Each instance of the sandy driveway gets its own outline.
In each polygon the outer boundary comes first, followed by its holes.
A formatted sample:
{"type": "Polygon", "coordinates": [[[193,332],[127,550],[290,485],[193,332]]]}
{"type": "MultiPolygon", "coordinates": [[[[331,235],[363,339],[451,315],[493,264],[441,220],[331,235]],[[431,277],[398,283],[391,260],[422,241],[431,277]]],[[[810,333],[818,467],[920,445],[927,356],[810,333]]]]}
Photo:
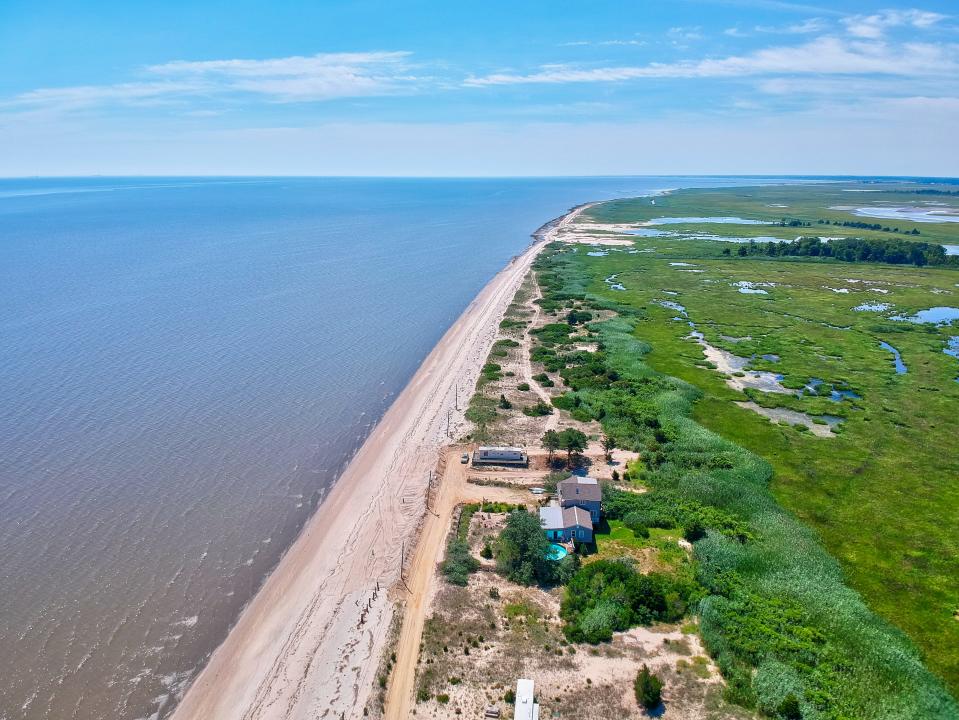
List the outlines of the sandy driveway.
{"type": "Polygon", "coordinates": [[[431,507],[435,514],[427,514],[414,558],[406,576],[406,586],[410,592],[403,618],[403,624],[396,649],[396,660],[387,693],[385,715],[386,720],[408,720],[413,706],[413,697],[419,648],[429,602],[429,591],[438,563],[443,559],[445,548],[444,541],[450,528],[454,511],[459,504],[484,500],[517,503],[530,502],[532,497],[528,490],[472,485],[467,482],[468,466],[459,462],[460,447],[447,450],[448,460],[443,478],[433,496],[431,507]]]}

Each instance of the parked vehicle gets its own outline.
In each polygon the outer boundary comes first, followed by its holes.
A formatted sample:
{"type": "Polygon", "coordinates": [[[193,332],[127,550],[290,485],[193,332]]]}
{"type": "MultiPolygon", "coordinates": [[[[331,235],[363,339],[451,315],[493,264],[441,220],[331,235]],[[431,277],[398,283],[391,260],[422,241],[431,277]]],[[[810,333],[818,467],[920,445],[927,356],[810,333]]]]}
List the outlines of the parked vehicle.
{"type": "Polygon", "coordinates": [[[460,462],[463,464],[467,464],[469,461],[469,453],[465,452],[461,454],[461,458],[460,462]]]}

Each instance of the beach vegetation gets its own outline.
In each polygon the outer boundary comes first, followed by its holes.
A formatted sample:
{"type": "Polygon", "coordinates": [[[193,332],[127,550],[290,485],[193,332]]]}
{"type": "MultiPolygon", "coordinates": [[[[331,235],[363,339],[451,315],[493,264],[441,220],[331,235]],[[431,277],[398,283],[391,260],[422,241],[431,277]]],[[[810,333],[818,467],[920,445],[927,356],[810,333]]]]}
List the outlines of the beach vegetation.
{"type": "Polygon", "coordinates": [[[455,538],[448,544],[445,558],[440,569],[449,583],[464,586],[468,583],[469,575],[477,570],[481,564],[471,554],[469,545],[466,541],[455,538]]]}
{"type": "Polygon", "coordinates": [[[533,417],[538,417],[553,414],[553,406],[542,401],[538,401],[537,403],[523,408],[523,413],[528,416],[533,417]]]}
{"type": "Polygon", "coordinates": [[[658,707],[662,701],[662,695],[663,683],[661,679],[650,671],[647,665],[643,664],[636,677],[634,684],[634,692],[638,704],[646,710],[652,710],[658,707]]]}
{"type": "Polygon", "coordinates": [[[553,381],[546,373],[540,373],[533,376],[533,379],[544,387],[553,387],[555,383],[553,381]]]}

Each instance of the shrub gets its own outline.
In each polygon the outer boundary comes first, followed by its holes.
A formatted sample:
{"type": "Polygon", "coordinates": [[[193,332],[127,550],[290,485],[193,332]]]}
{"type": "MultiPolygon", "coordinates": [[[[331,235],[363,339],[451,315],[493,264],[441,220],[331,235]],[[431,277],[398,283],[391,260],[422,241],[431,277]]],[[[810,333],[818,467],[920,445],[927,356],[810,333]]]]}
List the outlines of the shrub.
{"type": "Polygon", "coordinates": [[[552,414],[553,410],[552,406],[540,400],[535,404],[531,406],[527,406],[523,408],[523,413],[531,417],[538,417],[552,414]]]}
{"type": "Polygon", "coordinates": [[[530,386],[529,383],[523,382],[518,384],[517,388],[520,392],[521,391],[525,392],[530,390],[530,386]]]}
{"type": "Polygon", "coordinates": [[[654,621],[674,619],[667,598],[667,593],[678,592],[685,597],[686,589],[676,586],[667,578],[658,574],[639,574],[630,563],[619,560],[598,560],[582,567],[569,579],[559,613],[565,622],[564,631],[569,641],[595,643],[610,640],[613,631],[623,631],[634,625],[648,624],[654,621]]]}
{"type": "Polygon", "coordinates": [[[493,559],[493,550],[491,545],[488,540],[484,545],[480,552],[480,556],[485,559],[493,559]]]}
{"type": "Polygon", "coordinates": [[[662,681],[655,675],[650,672],[648,666],[644,664],[638,673],[634,683],[634,688],[636,699],[640,706],[647,710],[651,710],[657,707],[661,704],[661,696],[663,685],[662,681]]]}
{"type": "Polygon", "coordinates": [[[639,538],[648,539],[650,535],[648,527],[644,524],[642,514],[635,512],[630,512],[623,520],[624,525],[633,532],[634,536],[639,538]]]}
{"type": "Polygon", "coordinates": [[[479,562],[471,555],[467,541],[456,538],[451,541],[447,547],[447,552],[441,570],[449,582],[456,585],[466,586],[468,582],[468,576],[479,568],[479,562]]]}
{"type": "Polygon", "coordinates": [[[504,394],[501,394],[498,404],[498,407],[502,409],[507,409],[507,410],[512,408],[512,403],[506,398],[504,394]]]}

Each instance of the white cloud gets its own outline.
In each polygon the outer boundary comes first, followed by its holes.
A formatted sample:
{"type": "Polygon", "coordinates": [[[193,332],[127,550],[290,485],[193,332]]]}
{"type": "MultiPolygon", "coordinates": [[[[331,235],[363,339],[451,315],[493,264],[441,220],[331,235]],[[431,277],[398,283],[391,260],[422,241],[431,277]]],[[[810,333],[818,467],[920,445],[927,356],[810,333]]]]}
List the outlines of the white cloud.
{"type": "Polygon", "coordinates": [[[585,40],[564,42],[557,46],[564,47],[600,46],[644,46],[648,44],[646,41],[637,39],[611,39],[607,40],[589,41],[585,40]]]}
{"type": "Polygon", "coordinates": [[[277,101],[313,101],[337,98],[388,94],[416,79],[408,74],[408,52],[368,52],[364,53],[333,53],[260,60],[239,59],[204,61],[176,61],[146,68],[149,73],[180,78],[203,78],[225,89],[266,95],[277,101]]]}
{"type": "Polygon", "coordinates": [[[821,18],[816,17],[807,19],[803,21],[782,26],[756,26],[755,31],[759,33],[774,34],[806,34],[823,32],[827,29],[828,25],[826,21],[821,18]]]}
{"type": "Polygon", "coordinates": [[[745,31],[738,27],[731,27],[723,31],[725,35],[733,37],[748,37],[753,34],[798,35],[824,32],[830,26],[823,18],[815,17],[799,22],[777,26],[757,25],[753,27],[751,31],[745,31]]]}
{"type": "Polygon", "coordinates": [[[843,23],[850,34],[857,37],[871,39],[881,38],[888,29],[899,27],[910,27],[916,29],[929,29],[947,17],[935,12],[913,9],[908,10],[886,10],[878,13],[867,15],[855,15],[843,19],[843,23]]]}
{"type": "Polygon", "coordinates": [[[38,89],[21,94],[1,104],[8,107],[46,108],[59,111],[111,104],[136,105],[179,102],[195,96],[216,97],[234,94],[254,94],[275,102],[304,102],[391,94],[410,89],[419,79],[410,74],[409,52],[368,52],[364,53],[335,53],[256,60],[238,59],[200,61],[175,61],[145,68],[146,75],[159,79],[127,83],[38,89]]]}
{"type": "Polygon", "coordinates": [[[703,38],[702,29],[698,27],[672,27],[667,32],[667,36],[674,41],[683,41],[698,40],[703,38]]]}
{"type": "Polygon", "coordinates": [[[7,101],[0,103],[0,107],[25,107],[48,108],[58,110],[78,109],[106,103],[137,105],[155,104],[168,101],[172,98],[195,94],[204,90],[205,85],[198,82],[172,81],[158,81],[156,82],[137,82],[98,86],[94,85],[65,87],[61,88],[42,88],[22,93],[7,101]]]}
{"type": "Polygon", "coordinates": [[[468,86],[504,85],[515,84],[613,82],[650,78],[727,78],[774,74],[790,75],[805,74],[857,75],[880,74],[895,76],[946,76],[959,70],[959,47],[934,44],[910,43],[896,46],[875,42],[847,42],[834,37],[823,37],[801,45],[766,48],[748,55],[674,63],[652,63],[647,65],[594,68],[583,68],[567,65],[544,66],[536,72],[525,74],[498,73],[480,77],[470,77],[464,82],[468,86]]]}

